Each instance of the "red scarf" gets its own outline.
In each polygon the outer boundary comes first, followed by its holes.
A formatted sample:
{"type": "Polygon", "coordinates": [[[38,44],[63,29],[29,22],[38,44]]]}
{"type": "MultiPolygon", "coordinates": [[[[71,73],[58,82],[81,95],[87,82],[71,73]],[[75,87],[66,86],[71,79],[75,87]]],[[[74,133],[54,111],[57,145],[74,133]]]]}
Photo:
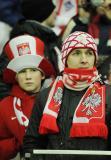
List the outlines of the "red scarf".
{"type": "Polygon", "coordinates": [[[98,82],[94,82],[100,78],[99,76],[98,76],[96,68],[86,70],[82,69],[67,69],[67,67],[64,71],[63,76],[58,76],[55,81],[50,91],[46,105],[44,109],[43,115],[40,123],[39,130],[39,134],[57,133],[59,132],[59,128],[57,125],[57,119],[59,111],[61,106],[64,87],[64,86],[68,88],[73,90],[77,90],[79,87],[81,91],[82,90],[84,89],[89,86],[84,95],[80,101],[73,116],[72,125],[70,129],[70,137],[100,137],[107,138],[107,128],[105,124],[105,87],[98,82]],[[79,84],[83,83],[84,85],[86,81],[87,86],[86,84],[84,88],[82,85],[82,89],[79,86],[79,84]],[[78,79],[81,83],[74,83],[78,79]],[[66,76],[64,77],[67,73],[67,78],[66,76]]]}
{"type": "Polygon", "coordinates": [[[73,90],[78,91],[84,90],[86,88],[91,84],[97,79],[99,78],[98,72],[96,68],[95,67],[92,69],[87,69],[89,70],[83,69],[72,69],[66,68],[64,69],[63,78],[63,82],[66,88],[73,90]]]}
{"type": "Polygon", "coordinates": [[[21,125],[22,125],[26,127],[28,126],[29,122],[29,120],[27,116],[23,113],[22,108],[21,99],[20,98],[14,97],[13,101],[13,105],[16,117],[17,117],[18,121],[20,124],[21,125]]]}

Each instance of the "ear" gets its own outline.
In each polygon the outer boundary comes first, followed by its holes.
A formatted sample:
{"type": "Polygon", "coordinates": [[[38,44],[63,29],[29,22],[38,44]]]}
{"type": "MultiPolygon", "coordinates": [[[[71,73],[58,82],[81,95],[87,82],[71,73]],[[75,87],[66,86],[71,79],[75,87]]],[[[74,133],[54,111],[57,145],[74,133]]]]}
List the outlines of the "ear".
{"type": "Polygon", "coordinates": [[[45,78],[45,75],[43,73],[42,75],[42,80],[46,79],[45,78]]]}

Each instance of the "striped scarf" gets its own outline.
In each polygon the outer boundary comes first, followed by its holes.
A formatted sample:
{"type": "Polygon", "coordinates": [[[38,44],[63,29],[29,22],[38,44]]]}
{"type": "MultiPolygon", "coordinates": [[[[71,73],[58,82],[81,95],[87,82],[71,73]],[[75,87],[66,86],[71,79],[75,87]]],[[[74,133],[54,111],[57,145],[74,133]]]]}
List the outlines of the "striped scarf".
{"type": "Polygon", "coordinates": [[[57,120],[58,114],[59,113],[62,101],[64,86],[69,89],[72,90],[80,91],[85,89],[86,87],[87,89],[81,100],[76,108],[72,121],[72,125],[70,129],[70,137],[93,137],[91,136],[107,138],[107,128],[105,124],[105,89],[104,85],[101,85],[100,82],[95,81],[99,81],[100,77],[95,67],[92,69],[70,69],[66,68],[64,71],[63,76],[58,76],[55,81],[49,93],[49,94],[43,113],[39,128],[39,134],[57,133],[59,132],[59,128],[57,124],[57,120]]]}

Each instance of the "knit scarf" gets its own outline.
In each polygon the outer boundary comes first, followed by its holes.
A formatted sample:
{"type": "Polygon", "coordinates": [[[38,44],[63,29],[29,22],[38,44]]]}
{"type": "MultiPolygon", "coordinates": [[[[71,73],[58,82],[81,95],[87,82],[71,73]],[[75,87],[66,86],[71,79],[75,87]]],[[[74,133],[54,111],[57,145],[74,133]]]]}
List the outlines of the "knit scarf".
{"type": "Polygon", "coordinates": [[[23,105],[21,103],[21,99],[16,97],[14,97],[13,102],[14,109],[16,117],[17,117],[18,121],[20,124],[21,125],[25,127],[27,127],[29,122],[29,119],[25,116],[27,115],[23,115],[25,114],[23,113],[21,105],[23,105]]]}
{"type": "Polygon", "coordinates": [[[63,82],[66,88],[71,89],[69,90],[81,91],[88,87],[91,84],[97,79],[99,78],[98,72],[95,67],[92,69],[87,69],[89,70],[83,69],[73,69],[65,68],[63,75],[63,82]]]}
{"type": "Polygon", "coordinates": [[[70,137],[100,137],[107,138],[107,128],[105,124],[105,87],[98,82],[100,78],[96,69],[96,68],[84,70],[85,69],[70,69],[66,68],[64,71],[63,76],[58,76],[55,81],[49,93],[45,108],[44,109],[39,128],[39,134],[57,133],[59,132],[59,128],[57,124],[57,120],[58,114],[59,113],[62,101],[64,86],[72,90],[76,90],[79,91],[83,90],[87,87],[88,88],[83,96],[80,101],[77,107],[73,116],[72,125],[70,129],[70,137]]]}

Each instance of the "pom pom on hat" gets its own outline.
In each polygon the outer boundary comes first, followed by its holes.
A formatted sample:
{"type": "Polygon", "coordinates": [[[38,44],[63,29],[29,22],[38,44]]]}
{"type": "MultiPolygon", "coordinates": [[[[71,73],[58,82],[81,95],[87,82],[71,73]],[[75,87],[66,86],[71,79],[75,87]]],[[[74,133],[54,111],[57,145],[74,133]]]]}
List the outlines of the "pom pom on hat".
{"type": "Polygon", "coordinates": [[[17,37],[16,37],[10,40],[4,47],[4,51],[6,55],[7,55],[10,60],[10,61],[7,66],[6,70],[4,70],[3,76],[6,83],[6,80],[9,84],[10,83],[15,81],[15,74],[22,70],[26,68],[36,68],[43,72],[44,73],[46,77],[48,77],[52,75],[55,75],[55,73],[54,69],[52,65],[44,56],[44,43],[38,38],[28,35],[22,35],[17,37]]]}
{"type": "Polygon", "coordinates": [[[97,46],[92,36],[89,34],[85,32],[77,31],[74,32],[67,37],[69,38],[65,38],[67,39],[63,42],[62,49],[62,61],[65,67],[67,57],[72,50],[79,48],[91,48],[94,52],[96,60],[97,61],[98,59],[97,46]]]}

